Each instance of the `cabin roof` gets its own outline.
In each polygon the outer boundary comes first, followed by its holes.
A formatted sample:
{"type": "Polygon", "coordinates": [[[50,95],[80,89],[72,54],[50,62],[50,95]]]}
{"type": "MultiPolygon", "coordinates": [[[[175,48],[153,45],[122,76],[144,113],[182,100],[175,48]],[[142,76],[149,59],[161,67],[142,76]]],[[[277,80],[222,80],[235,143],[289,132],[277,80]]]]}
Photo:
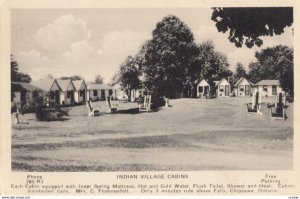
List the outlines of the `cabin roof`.
{"type": "Polygon", "coordinates": [[[31,83],[21,82],[11,82],[11,87],[13,91],[24,91],[29,92],[38,91],[42,91],[41,89],[37,87],[30,84],[31,83]]]}
{"type": "Polygon", "coordinates": [[[50,90],[52,86],[56,80],[54,79],[40,79],[42,80],[32,81],[31,83],[32,85],[41,89],[42,90],[46,91],[50,91],[50,90]]]}
{"type": "Polygon", "coordinates": [[[73,83],[76,90],[80,90],[81,86],[84,82],[84,80],[74,80],[73,83]]]}
{"type": "Polygon", "coordinates": [[[279,80],[262,80],[253,85],[256,86],[262,86],[260,85],[264,86],[263,85],[269,86],[267,85],[273,85],[280,86],[280,84],[279,80]]]}
{"type": "Polygon", "coordinates": [[[102,90],[113,89],[113,87],[111,87],[105,84],[98,84],[92,83],[94,84],[89,84],[87,87],[88,90],[102,90]]]}
{"type": "Polygon", "coordinates": [[[62,90],[63,91],[67,91],[68,87],[71,83],[71,79],[63,80],[60,79],[58,80],[57,81],[58,84],[62,90]]]}
{"type": "Polygon", "coordinates": [[[254,84],[247,79],[248,78],[242,77],[236,82],[237,83],[233,86],[236,87],[237,87],[244,79],[249,82],[250,85],[252,85],[254,84]]]}

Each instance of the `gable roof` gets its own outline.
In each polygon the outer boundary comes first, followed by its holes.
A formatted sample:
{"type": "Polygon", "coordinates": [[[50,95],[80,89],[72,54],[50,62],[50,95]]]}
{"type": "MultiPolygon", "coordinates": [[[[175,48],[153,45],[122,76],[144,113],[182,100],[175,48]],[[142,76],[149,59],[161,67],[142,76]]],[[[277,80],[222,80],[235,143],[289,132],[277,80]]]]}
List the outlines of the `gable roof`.
{"type": "Polygon", "coordinates": [[[273,85],[280,86],[280,84],[279,80],[262,80],[260,81],[255,84],[254,85],[254,86],[258,86],[263,85],[261,86],[266,85],[266,86],[273,85]]]}
{"type": "Polygon", "coordinates": [[[36,87],[40,88],[42,90],[46,91],[50,91],[50,90],[52,86],[55,82],[57,83],[56,79],[41,79],[43,80],[32,81],[31,84],[36,87]]]}
{"type": "Polygon", "coordinates": [[[214,81],[217,87],[224,79],[229,85],[229,83],[226,78],[223,78],[219,81],[214,81]]]}
{"type": "Polygon", "coordinates": [[[197,85],[203,81],[207,82],[208,84],[208,81],[204,79],[199,79],[194,82],[196,85],[197,85]]]}
{"type": "Polygon", "coordinates": [[[28,92],[39,91],[43,91],[37,87],[34,86],[29,83],[21,82],[11,82],[11,87],[12,91],[24,91],[28,92]]]}
{"type": "Polygon", "coordinates": [[[105,84],[99,84],[91,83],[93,84],[89,84],[87,87],[88,90],[98,90],[105,89],[103,90],[107,89],[105,90],[109,89],[113,89],[113,87],[111,87],[105,84]]]}
{"type": "Polygon", "coordinates": [[[72,85],[72,83],[71,79],[63,80],[60,79],[58,80],[57,81],[58,84],[62,90],[63,91],[67,91],[68,88],[71,83],[72,85]]]}
{"type": "Polygon", "coordinates": [[[75,80],[73,81],[72,81],[74,86],[76,90],[80,90],[82,84],[84,83],[85,84],[84,80],[75,80]]]}
{"type": "Polygon", "coordinates": [[[243,77],[241,77],[236,83],[234,86],[235,87],[237,87],[244,79],[249,82],[250,85],[254,84],[250,82],[247,78],[243,77]]]}

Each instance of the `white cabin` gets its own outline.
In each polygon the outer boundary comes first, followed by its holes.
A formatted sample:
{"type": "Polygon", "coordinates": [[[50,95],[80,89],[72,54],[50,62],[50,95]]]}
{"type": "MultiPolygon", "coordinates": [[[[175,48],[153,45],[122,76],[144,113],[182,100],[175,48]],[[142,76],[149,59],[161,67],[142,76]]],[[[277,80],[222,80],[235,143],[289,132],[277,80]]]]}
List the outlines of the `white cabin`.
{"type": "Polygon", "coordinates": [[[236,97],[245,96],[250,96],[252,91],[252,83],[245,78],[243,77],[239,79],[234,86],[234,93],[236,97]]]}
{"type": "Polygon", "coordinates": [[[72,81],[75,87],[74,98],[75,98],[75,102],[78,103],[86,102],[87,98],[87,88],[86,84],[84,80],[76,80],[72,81]]]}
{"type": "Polygon", "coordinates": [[[70,105],[74,104],[75,100],[74,96],[75,88],[75,87],[71,79],[67,79],[69,80],[57,80],[58,84],[59,85],[61,89],[60,96],[60,105],[70,105]]]}
{"type": "Polygon", "coordinates": [[[230,97],[231,87],[229,83],[226,79],[227,78],[223,78],[219,81],[213,81],[215,82],[216,96],[219,97],[230,97]]]}
{"type": "Polygon", "coordinates": [[[209,93],[210,89],[210,86],[206,80],[202,79],[197,85],[197,94],[196,96],[200,98],[201,98],[205,95],[209,93]]]}
{"type": "Polygon", "coordinates": [[[283,92],[282,87],[281,88],[279,80],[262,80],[257,83],[253,85],[253,92],[256,93],[257,91],[262,94],[261,95],[265,97],[272,96],[276,96],[278,93],[283,92]]]}

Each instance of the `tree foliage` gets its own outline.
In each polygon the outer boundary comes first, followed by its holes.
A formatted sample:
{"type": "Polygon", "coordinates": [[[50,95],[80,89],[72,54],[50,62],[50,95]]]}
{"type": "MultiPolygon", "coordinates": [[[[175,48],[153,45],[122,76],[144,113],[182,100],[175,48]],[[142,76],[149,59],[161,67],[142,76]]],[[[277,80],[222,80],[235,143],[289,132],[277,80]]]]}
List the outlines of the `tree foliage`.
{"type": "MultiPolygon", "coordinates": [[[[83,77],[82,77],[78,75],[75,75],[71,76],[64,76],[59,79],[65,80],[69,80],[69,79],[73,81],[78,80],[83,80],[83,77]]],[[[54,79],[52,78],[51,77],[50,75],[50,78],[51,79],[54,79]]],[[[49,74],[48,75],[49,77],[49,74]]]]}
{"type": "Polygon", "coordinates": [[[246,70],[242,64],[243,63],[238,62],[236,66],[236,69],[234,74],[233,75],[233,83],[236,83],[239,79],[244,77],[248,79],[248,75],[246,70]]]}
{"type": "Polygon", "coordinates": [[[210,41],[206,41],[204,42],[203,42],[198,46],[199,50],[199,62],[202,67],[201,68],[200,77],[196,78],[199,79],[206,79],[212,85],[213,80],[219,80],[223,78],[226,78],[232,75],[232,73],[229,69],[229,65],[228,60],[226,55],[222,53],[215,50],[214,42],[210,41]]]}
{"type": "Polygon", "coordinates": [[[249,65],[249,72],[250,80],[255,83],[263,79],[278,79],[283,89],[284,90],[292,95],[293,95],[294,91],[294,65],[293,60],[294,62],[293,49],[286,46],[279,45],[274,47],[264,49],[259,52],[256,52],[255,57],[257,58],[257,62],[254,62],[249,65]]]}
{"type": "Polygon", "coordinates": [[[54,79],[54,76],[50,73],[48,73],[45,78],[48,79],[54,79]]]}
{"type": "Polygon", "coordinates": [[[218,31],[224,33],[228,31],[229,35],[228,39],[238,47],[242,47],[243,44],[250,48],[256,45],[259,47],[263,44],[263,40],[258,37],[265,36],[281,35],[284,31],[284,28],[292,25],[293,21],[293,7],[269,7],[267,8],[213,8],[213,12],[211,18],[216,24],[218,31]]]}
{"type": "Polygon", "coordinates": [[[11,66],[11,81],[16,82],[23,82],[30,83],[32,80],[30,76],[31,75],[29,75],[25,73],[19,72],[19,66],[17,62],[13,57],[13,55],[11,55],[11,60],[10,58],[11,66]]]}
{"type": "Polygon", "coordinates": [[[102,84],[104,80],[104,78],[99,74],[95,76],[95,83],[98,84],[102,84]]]}
{"type": "Polygon", "coordinates": [[[145,51],[144,62],[143,66],[144,80],[143,84],[147,91],[160,95],[175,96],[182,90],[191,86],[193,79],[191,75],[193,70],[197,67],[197,60],[198,50],[194,40],[194,36],[188,26],[175,16],[170,15],[166,17],[161,21],[157,23],[155,30],[152,32],[153,38],[147,42],[147,43],[144,47],[145,51]]]}
{"type": "Polygon", "coordinates": [[[120,85],[122,89],[124,89],[128,96],[130,96],[130,91],[134,89],[138,89],[141,88],[141,83],[140,78],[141,72],[137,63],[137,59],[131,56],[128,56],[124,62],[121,65],[119,73],[115,75],[115,81],[117,81],[120,85]]]}

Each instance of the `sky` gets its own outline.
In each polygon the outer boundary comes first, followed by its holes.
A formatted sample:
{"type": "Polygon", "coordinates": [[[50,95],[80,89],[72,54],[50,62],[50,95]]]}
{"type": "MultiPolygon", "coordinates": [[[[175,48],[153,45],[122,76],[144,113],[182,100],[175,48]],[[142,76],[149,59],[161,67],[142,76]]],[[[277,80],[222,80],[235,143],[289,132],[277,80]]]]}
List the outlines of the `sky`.
{"type": "Polygon", "coordinates": [[[194,35],[196,43],[200,43],[207,40],[212,40],[217,50],[227,55],[231,70],[235,70],[237,62],[240,62],[247,68],[251,61],[256,61],[255,56],[255,52],[267,47],[270,47],[281,44],[293,47],[293,40],[292,27],[286,28],[282,35],[270,37],[262,37],[264,44],[260,47],[254,47],[250,49],[246,47],[238,48],[227,39],[228,33],[222,33],[218,32],[214,22],[211,19],[212,10],[209,8],[180,8],[176,9],[172,8],[168,9],[164,8],[106,8],[88,9],[16,9],[11,11],[11,50],[14,57],[19,65],[19,70],[30,75],[33,80],[37,80],[45,78],[49,73],[56,77],[76,75],[80,75],[88,81],[93,81],[98,73],[103,76],[106,83],[110,82],[111,78],[118,70],[121,64],[125,60],[127,56],[136,54],[144,42],[152,38],[152,33],[157,23],[170,14],[178,17],[190,28],[194,35]]]}

